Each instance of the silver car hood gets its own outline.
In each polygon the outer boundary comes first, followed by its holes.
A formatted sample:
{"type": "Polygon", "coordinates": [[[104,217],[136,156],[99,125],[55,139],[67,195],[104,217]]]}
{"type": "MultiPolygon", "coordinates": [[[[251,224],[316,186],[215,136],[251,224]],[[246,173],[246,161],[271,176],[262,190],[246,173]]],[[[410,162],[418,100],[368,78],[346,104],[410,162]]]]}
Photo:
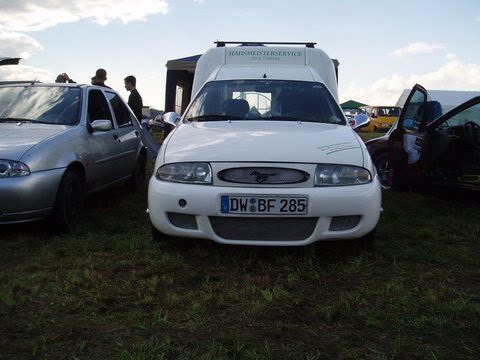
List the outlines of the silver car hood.
{"type": "Polygon", "coordinates": [[[5,159],[19,161],[26,152],[31,148],[42,141],[64,131],[68,128],[67,126],[59,125],[36,124],[22,123],[0,123],[0,159],[5,159]]]}

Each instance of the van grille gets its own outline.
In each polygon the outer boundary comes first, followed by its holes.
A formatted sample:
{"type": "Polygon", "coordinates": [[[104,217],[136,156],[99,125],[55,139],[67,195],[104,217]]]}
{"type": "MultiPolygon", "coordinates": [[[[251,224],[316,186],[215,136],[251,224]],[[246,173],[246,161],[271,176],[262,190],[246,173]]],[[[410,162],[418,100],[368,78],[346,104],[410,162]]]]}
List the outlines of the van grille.
{"type": "Polygon", "coordinates": [[[215,233],[222,238],[230,240],[248,240],[271,241],[300,241],[309,237],[314,231],[318,218],[263,218],[241,217],[208,217],[215,233]]]}
{"type": "Polygon", "coordinates": [[[301,170],[295,169],[271,167],[242,167],[240,168],[233,168],[220,171],[217,175],[220,180],[227,182],[247,184],[277,185],[302,183],[308,180],[310,176],[307,172],[301,170]]]}

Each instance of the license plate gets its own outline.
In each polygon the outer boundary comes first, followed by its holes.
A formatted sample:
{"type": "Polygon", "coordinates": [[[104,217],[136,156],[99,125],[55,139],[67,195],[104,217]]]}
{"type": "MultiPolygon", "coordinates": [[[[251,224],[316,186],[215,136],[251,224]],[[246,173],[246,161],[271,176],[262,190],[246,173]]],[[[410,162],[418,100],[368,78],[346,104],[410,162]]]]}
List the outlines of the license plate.
{"type": "Polygon", "coordinates": [[[222,195],[220,207],[221,213],[228,214],[244,214],[267,215],[303,215],[307,214],[308,206],[308,200],[306,197],[286,196],[270,196],[266,195],[260,196],[238,195],[222,195]]]}

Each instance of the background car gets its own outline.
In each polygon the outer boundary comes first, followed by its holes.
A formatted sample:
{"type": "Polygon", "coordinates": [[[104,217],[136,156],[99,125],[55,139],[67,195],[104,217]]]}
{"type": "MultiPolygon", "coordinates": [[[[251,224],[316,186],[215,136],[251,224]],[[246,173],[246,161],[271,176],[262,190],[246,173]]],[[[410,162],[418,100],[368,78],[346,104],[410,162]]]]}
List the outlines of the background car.
{"type": "Polygon", "coordinates": [[[413,187],[431,187],[435,186],[480,191],[480,97],[476,96],[442,115],[442,108],[439,102],[432,100],[428,100],[428,93],[421,85],[415,85],[406,101],[401,114],[395,126],[383,137],[365,142],[377,169],[381,181],[384,188],[392,186],[396,188],[413,187]]]}
{"type": "Polygon", "coordinates": [[[141,140],[143,129],[124,100],[112,89],[88,85],[66,84],[34,84],[0,86],[0,225],[37,220],[48,217],[58,230],[71,231],[79,222],[83,207],[84,195],[124,180],[132,191],[144,189],[146,149],[141,140]]]}
{"type": "Polygon", "coordinates": [[[149,124],[150,128],[153,129],[158,129],[160,130],[164,128],[165,124],[164,120],[163,119],[163,112],[154,117],[153,119],[150,119],[149,124]]]}
{"type": "Polygon", "coordinates": [[[370,124],[362,129],[362,131],[369,132],[388,131],[394,123],[400,114],[401,108],[396,106],[364,106],[359,109],[361,113],[367,114],[370,118],[370,124]]]}

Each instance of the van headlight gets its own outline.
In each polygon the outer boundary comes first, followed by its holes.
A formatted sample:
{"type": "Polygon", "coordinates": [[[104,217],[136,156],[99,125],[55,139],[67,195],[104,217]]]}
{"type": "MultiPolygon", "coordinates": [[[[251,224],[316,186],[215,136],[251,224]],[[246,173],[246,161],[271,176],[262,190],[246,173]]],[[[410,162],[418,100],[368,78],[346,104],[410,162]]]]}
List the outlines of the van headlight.
{"type": "Polygon", "coordinates": [[[178,163],[166,164],[158,168],[155,175],[157,179],[165,181],[196,184],[212,184],[212,171],[209,163],[197,162],[186,162],[182,163],[178,163]]]}
{"type": "Polygon", "coordinates": [[[372,181],[372,177],[370,173],[367,169],[360,167],[348,165],[328,164],[318,164],[316,168],[314,186],[332,186],[355,185],[370,183],[372,181]]]}
{"type": "Polygon", "coordinates": [[[17,177],[26,176],[30,174],[30,170],[28,166],[26,164],[17,161],[0,159],[0,178],[15,177],[17,177]]]}

